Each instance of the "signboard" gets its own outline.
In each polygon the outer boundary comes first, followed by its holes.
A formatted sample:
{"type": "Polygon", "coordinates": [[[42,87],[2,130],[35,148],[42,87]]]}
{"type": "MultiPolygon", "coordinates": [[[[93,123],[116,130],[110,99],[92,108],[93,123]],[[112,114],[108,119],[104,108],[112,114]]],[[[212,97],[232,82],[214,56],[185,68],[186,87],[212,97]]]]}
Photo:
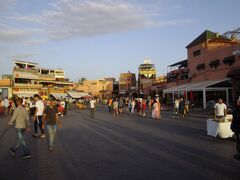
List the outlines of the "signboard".
{"type": "Polygon", "coordinates": [[[34,74],[30,73],[19,72],[15,72],[14,75],[14,77],[19,78],[35,79],[39,79],[39,75],[34,74]]]}
{"type": "Polygon", "coordinates": [[[240,55],[240,50],[235,50],[237,51],[233,51],[233,55],[240,55]]]}
{"type": "Polygon", "coordinates": [[[1,93],[2,99],[6,99],[4,98],[8,97],[8,89],[4,88],[2,90],[1,88],[1,93]]]}
{"type": "Polygon", "coordinates": [[[119,94],[126,94],[126,92],[124,91],[120,91],[119,94]]]}

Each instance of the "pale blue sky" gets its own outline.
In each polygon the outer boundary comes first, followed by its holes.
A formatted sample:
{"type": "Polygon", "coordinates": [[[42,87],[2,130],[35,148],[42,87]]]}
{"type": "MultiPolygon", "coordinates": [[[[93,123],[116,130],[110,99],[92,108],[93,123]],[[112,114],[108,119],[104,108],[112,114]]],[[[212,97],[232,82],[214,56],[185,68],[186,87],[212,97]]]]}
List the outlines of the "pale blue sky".
{"type": "Polygon", "coordinates": [[[149,58],[156,65],[158,74],[166,73],[168,65],[177,61],[187,58],[187,52],[185,48],[190,42],[206,29],[221,33],[240,27],[239,12],[240,0],[121,0],[0,0],[0,74],[12,72],[12,60],[17,59],[31,61],[39,63],[41,67],[58,68],[63,68],[70,79],[75,80],[83,76],[89,79],[97,79],[105,77],[114,77],[118,78],[120,73],[130,71],[137,73],[138,66],[142,63],[145,58],[149,58]]]}

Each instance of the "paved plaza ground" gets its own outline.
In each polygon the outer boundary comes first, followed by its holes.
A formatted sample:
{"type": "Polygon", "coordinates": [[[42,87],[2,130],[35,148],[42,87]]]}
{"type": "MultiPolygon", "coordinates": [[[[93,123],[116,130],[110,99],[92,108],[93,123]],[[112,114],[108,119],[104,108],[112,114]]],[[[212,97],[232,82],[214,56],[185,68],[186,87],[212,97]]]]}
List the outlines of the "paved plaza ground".
{"type": "Polygon", "coordinates": [[[31,151],[32,158],[25,160],[19,158],[20,153],[14,158],[11,157],[8,150],[15,141],[16,137],[14,128],[6,128],[7,118],[0,117],[0,180],[15,179],[48,180],[60,180],[64,179],[73,180],[77,179],[82,180],[150,180],[173,179],[240,179],[240,162],[232,158],[235,151],[235,142],[232,140],[226,140],[210,137],[206,135],[206,118],[199,113],[193,114],[185,120],[174,118],[170,112],[163,112],[161,121],[154,120],[149,117],[130,116],[125,113],[114,118],[105,108],[99,108],[95,114],[95,119],[89,119],[89,110],[72,110],[68,112],[68,115],[62,118],[63,128],[58,131],[56,139],[56,150],[53,152],[48,152],[45,140],[31,138],[31,133],[27,133],[27,143],[31,151]]]}

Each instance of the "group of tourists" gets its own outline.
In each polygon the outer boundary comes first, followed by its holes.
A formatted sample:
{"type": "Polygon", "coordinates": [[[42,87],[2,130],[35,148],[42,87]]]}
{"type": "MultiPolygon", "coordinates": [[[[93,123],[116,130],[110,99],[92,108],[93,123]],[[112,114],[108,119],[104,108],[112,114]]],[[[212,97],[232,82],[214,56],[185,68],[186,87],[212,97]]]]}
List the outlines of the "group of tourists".
{"type": "Polygon", "coordinates": [[[115,116],[124,112],[124,110],[131,115],[138,114],[136,115],[142,116],[146,116],[146,112],[148,108],[151,112],[152,110],[152,118],[156,119],[160,119],[161,104],[160,103],[159,98],[155,97],[157,98],[147,100],[142,98],[133,98],[128,97],[124,98],[125,97],[121,97],[119,98],[112,98],[108,99],[107,103],[109,112],[113,114],[115,116]]]}
{"type": "Polygon", "coordinates": [[[46,139],[45,130],[47,130],[47,134],[48,148],[49,152],[54,150],[54,141],[57,128],[57,124],[61,129],[62,125],[59,117],[59,113],[64,113],[59,111],[59,107],[62,107],[61,102],[63,101],[56,101],[55,99],[47,100],[42,100],[40,96],[37,93],[34,97],[29,99],[27,102],[26,99],[15,97],[13,99],[13,104],[10,108],[12,111],[11,119],[8,123],[9,126],[15,126],[17,133],[17,142],[11,147],[10,152],[14,157],[16,153],[19,148],[22,148],[23,154],[20,158],[30,158],[30,152],[26,144],[24,136],[25,131],[30,132],[31,122],[32,121],[34,125],[33,127],[34,131],[32,135],[33,139],[34,138],[46,139]],[[39,128],[41,134],[37,133],[39,128]],[[13,109],[14,105],[16,107],[13,109]]]}
{"type": "Polygon", "coordinates": [[[5,97],[2,101],[0,98],[0,116],[5,115],[6,115],[10,112],[15,108],[14,106],[13,99],[11,98],[5,97]]]}
{"type": "Polygon", "coordinates": [[[181,98],[175,98],[174,103],[174,111],[175,115],[177,115],[179,117],[185,118],[189,112],[190,110],[190,101],[186,99],[186,101],[184,98],[180,97],[181,98]]]}

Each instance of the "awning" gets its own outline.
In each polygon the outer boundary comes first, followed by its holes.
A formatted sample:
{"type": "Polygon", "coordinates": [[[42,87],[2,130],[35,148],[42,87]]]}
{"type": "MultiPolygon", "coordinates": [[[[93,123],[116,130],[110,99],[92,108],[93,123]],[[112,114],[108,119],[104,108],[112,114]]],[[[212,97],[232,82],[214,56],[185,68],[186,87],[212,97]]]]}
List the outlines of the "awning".
{"type": "Polygon", "coordinates": [[[92,96],[87,93],[83,92],[68,92],[69,96],[70,96],[74,99],[78,99],[89,96],[92,96]]]}
{"type": "MultiPolygon", "coordinates": [[[[210,88],[208,89],[213,89],[215,84],[218,84],[225,81],[229,81],[230,79],[226,78],[228,79],[218,80],[206,81],[198,83],[190,83],[178,86],[176,86],[163,90],[163,93],[172,93],[176,92],[193,91],[202,91],[204,89],[208,90],[206,89],[210,88]]],[[[219,88],[218,86],[217,88],[219,88]]],[[[228,88],[227,86],[226,88],[228,88]]]]}
{"type": "Polygon", "coordinates": [[[62,99],[67,97],[68,95],[65,93],[50,93],[50,96],[51,94],[54,98],[58,99],[62,99]]]}

